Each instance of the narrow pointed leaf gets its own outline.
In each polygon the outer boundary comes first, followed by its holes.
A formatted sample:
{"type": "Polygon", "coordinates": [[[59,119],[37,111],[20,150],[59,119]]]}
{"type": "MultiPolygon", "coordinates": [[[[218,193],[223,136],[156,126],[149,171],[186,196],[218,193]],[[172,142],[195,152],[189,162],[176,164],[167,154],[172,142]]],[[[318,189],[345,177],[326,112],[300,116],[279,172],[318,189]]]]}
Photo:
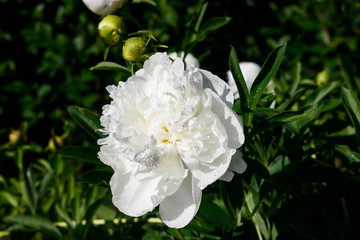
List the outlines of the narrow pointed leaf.
{"type": "Polygon", "coordinates": [[[311,120],[313,116],[312,114],[317,107],[317,105],[313,106],[306,106],[296,111],[285,111],[271,116],[267,118],[254,127],[251,133],[250,132],[250,136],[253,136],[268,129],[278,126],[285,123],[290,123],[295,121],[304,120],[311,120]]]}
{"type": "Polygon", "coordinates": [[[54,226],[52,222],[45,218],[39,216],[33,215],[34,216],[22,215],[17,215],[15,216],[9,216],[4,218],[5,222],[14,224],[18,224],[23,226],[30,230],[37,231],[44,233],[49,236],[51,236],[57,239],[62,239],[62,235],[60,231],[58,230],[56,226],[54,226]]]}
{"type": "Polygon", "coordinates": [[[125,72],[130,74],[131,73],[130,69],[127,68],[121,65],[114,62],[107,61],[104,61],[100,62],[94,66],[89,69],[92,70],[103,70],[112,71],[121,72],[125,72]]]}
{"type": "Polygon", "coordinates": [[[230,17],[214,17],[209,20],[210,21],[205,22],[203,26],[201,27],[197,36],[197,40],[200,41],[206,40],[205,39],[208,33],[215,30],[216,30],[229,23],[231,19],[230,17]]]}
{"type": "Polygon", "coordinates": [[[82,161],[85,161],[94,164],[101,164],[102,166],[102,163],[97,156],[97,154],[99,150],[98,148],[89,147],[70,146],[61,149],[56,153],[63,157],[70,158],[82,161]]]}
{"type": "Polygon", "coordinates": [[[246,162],[248,165],[247,171],[251,172],[261,177],[266,180],[271,180],[271,176],[269,172],[265,166],[256,160],[248,158],[247,157],[246,162]]]}
{"type": "Polygon", "coordinates": [[[279,68],[286,50],[286,45],[283,45],[273,50],[268,57],[262,67],[251,88],[250,93],[250,108],[254,111],[261,96],[269,82],[275,75],[278,69],[279,68]]]}
{"type": "Polygon", "coordinates": [[[204,196],[204,198],[202,199],[198,214],[198,216],[205,220],[207,222],[211,223],[212,225],[226,229],[230,229],[234,226],[234,222],[233,219],[229,213],[224,209],[223,209],[216,204],[208,197],[204,196]]]}
{"type": "Polygon", "coordinates": [[[94,112],[84,108],[76,106],[68,106],[67,109],[72,118],[86,131],[93,137],[96,139],[100,138],[105,136],[98,130],[102,129],[101,125],[100,124],[100,116],[94,112]]]}
{"type": "Polygon", "coordinates": [[[319,103],[322,99],[323,99],[331,92],[339,86],[340,86],[340,83],[338,82],[329,82],[329,83],[323,86],[318,88],[309,96],[307,98],[304,102],[303,105],[311,105],[319,103]]]}
{"type": "Polygon", "coordinates": [[[158,41],[157,40],[151,31],[147,30],[139,30],[139,31],[132,33],[129,34],[129,36],[143,36],[153,39],[154,41],[158,41]]]}
{"type": "Polygon", "coordinates": [[[300,85],[301,76],[301,72],[302,66],[300,62],[297,62],[296,66],[294,70],[294,75],[293,77],[294,79],[289,90],[290,97],[291,96],[293,96],[298,89],[299,83],[300,85]]]}
{"type": "Polygon", "coordinates": [[[62,218],[67,224],[70,228],[74,229],[75,228],[75,224],[72,220],[68,214],[65,209],[59,208],[61,207],[57,204],[56,203],[55,208],[56,212],[58,216],[62,218]]]}
{"type": "Polygon", "coordinates": [[[359,153],[352,151],[346,146],[337,145],[336,147],[335,145],[335,150],[337,151],[346,157],[350,162],[351,163],[356,162],[360,162],[360,153],[359,153]]]}
{"type": "Polygon", "coordinates": [[[357,96],[353,91],[343,87],[342,87],[341,93],[342,91],[342,101],[354,126],[355,128],[358,144],[360,144],[360,101],[357,96]]]}
{"type": "Polygon", "coordinates": [[[240,98],[240,103],[242,111],[246,111],[248,108],[248,102],[249,94],[247,86],[244,78],[240,68],[239,63],[235,49],[231,46],[231,50],[229,60],[229,67],[231,71],[233,77],[235,81],[236,86],[238,90],[240,98]]]}
{"type": "Polygon", "coordinates": [[[76,178],[75,181],[82,182],[84,182],[96,185],[105,186],[107,187],[110,180],[113,174],[113,172],[111,168],[109,167],[110,168],[105,168],[92,170],[85,173],[76,178]]]}

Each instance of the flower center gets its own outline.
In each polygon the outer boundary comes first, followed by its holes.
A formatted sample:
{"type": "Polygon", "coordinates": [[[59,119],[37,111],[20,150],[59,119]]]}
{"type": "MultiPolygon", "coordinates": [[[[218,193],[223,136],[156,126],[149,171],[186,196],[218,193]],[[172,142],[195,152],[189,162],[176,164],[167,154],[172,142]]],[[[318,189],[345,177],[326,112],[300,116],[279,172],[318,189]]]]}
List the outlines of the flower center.
{"type": "MultiPolygon", "coordinates": [[[[166,126],[162,126],[161,129],[163,130],[163,134],[161,134],[161,137],[160,142],[164,143],[165,144],[175,144],[178,140],[175,136],[170,133],[168,127],[166,126]]],[[[171,124],[168,125],[171,126],[171,124]]]]}

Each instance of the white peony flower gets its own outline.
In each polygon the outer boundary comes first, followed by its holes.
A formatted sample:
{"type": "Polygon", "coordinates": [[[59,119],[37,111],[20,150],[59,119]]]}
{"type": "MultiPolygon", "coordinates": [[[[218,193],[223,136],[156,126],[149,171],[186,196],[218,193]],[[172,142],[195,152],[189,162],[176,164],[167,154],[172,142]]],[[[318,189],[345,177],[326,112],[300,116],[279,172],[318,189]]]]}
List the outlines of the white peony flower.
{"type": "MultiPolygon", "coordinates": [[[[191,66],[198,68],[200,67],[200,64],[197,58],[196,58],[190,53],[187,54],[184,60],[184,57],[185,53],[183,52],[181,52],[180,55],[180,59],[184,61],[186,65],[186,68],[189,68],[191,66]]],[[[169,54],[169,57],[174,60],[178,58],[178,54],[175,52],[173,52],[169,54]]]]}
{"type": "Polygon", "coordinates": [[[242,125],[238,117],[232,110],[233,96],[229,87],[224,81],[207,71],[192,67],[185,70],[183,62],[178,58],[172,63],[166,53],[157,53],[144,63],[144,68],[138,71],[125,82],[120,82],[118,86],[108,86],[107,89],[113,101],[103,107],[103,112],[100,120],[105,132],[108,136],[97,142],[102,145],[98,154],[101,161],[113,168],[114,172],[110,182],[114,205],[122,212],[128,215],[136,217],[151,211],[159,205],[160,216],[166,225],[176,228],[182,228],[190,222],[197,212],[200,204],[203,189],[221,177],[226,180],[231,180],[233,172],[244,172],[241,156],[235,154],[236,150],[244,143],[244,137],[242,125]],[[236,162],[230,162],[234,154],[241,159],[233,158],[236,162]]]}
{"type": "Polygon", "coordinates": [[[84,4],[93,12],[96,14],[101,15],[106,15],[112,13],[118,9],[124,4],[126,0],[83,0],[84,4]]]}
{"type": "MultiPolygon", "coordinates": [[[[261,68],[257,63],[251,62],[240,62],[239,65],[245,81],[248,89],[250,91],[252,85],[255,79],[259,73],[261,68]]],[[[235,81],[230,70],[227,73],[228,83],[234,95],[235,99],[239,99],[239,94],[236,86],[235,81]]]]}

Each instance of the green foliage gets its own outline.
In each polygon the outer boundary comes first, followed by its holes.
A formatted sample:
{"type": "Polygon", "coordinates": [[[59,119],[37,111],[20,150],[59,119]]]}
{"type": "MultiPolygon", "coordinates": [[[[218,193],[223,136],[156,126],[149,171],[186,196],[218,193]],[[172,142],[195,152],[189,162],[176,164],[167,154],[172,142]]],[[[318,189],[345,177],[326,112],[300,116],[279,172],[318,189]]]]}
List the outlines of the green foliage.
{"type": "Polygon", "coordinates": [[[135,219],[122,215],[111,202],[109,183],[113,170],[103,165],[97,157],[98,147],[96,140],[103,137],[99,117],[101,106],[109,102],[104,86],[126,80],[142,63],[131,64],[122,58],[122,41],[109,49],[97,34],[97,26],[100,18],[88,10],[82,2],[69,0],[37,2],[18,0],[2,0],[0,4],[0,13],[3,17],[0,23],[0,84],[0,238],[23,239],[314,239],[355,239],[359,234],[360,198],[355,194],[360,182],[360,85],[359,26],[356,21],[360,7],[356,1],[312,1],[306,0],[285,2],[273,1],[210,1],[136,0],[130,1],[116,13],[122,16],[129,32],[126,37],[138,36],[146,40],[147,50],[142,61],[157,51],[193,53],[200,60],[201,68],[209,70],[225,80],[226,71],[231,70],[240,94],[240,100],[235,100],[234,111],[241,115],[245,128],[246,142],[241,148],[247,167],[245,174],[236,174],[231,182],[218,182],[206,188],[198,214],[185,229],[169,229],[159,221],[157,210],[135,219]],[[264,64],[249,91],[239,66],[239,61],[253,61],[264,64]],[[317,79],[319,73],[326,74],[326,80],[320,83],[317,79]],[[9,137],[13,132],[17,140],[13,142],[9,137]]]}

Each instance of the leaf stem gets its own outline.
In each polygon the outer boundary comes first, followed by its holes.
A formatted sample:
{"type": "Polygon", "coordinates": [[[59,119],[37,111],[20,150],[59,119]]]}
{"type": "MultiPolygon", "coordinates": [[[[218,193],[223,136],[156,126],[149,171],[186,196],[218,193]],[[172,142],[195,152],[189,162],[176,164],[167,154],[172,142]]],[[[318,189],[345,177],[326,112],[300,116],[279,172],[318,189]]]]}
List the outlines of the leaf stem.
{"type": "Polygon", "coordinates": [[[255,227],[259,240],[263,240],[260,229],[258,225],[258,221],[257,223],[255,216],[255,213],[257,209],[256,206],[252,212],[251,210],[251,206],[250,201],[248,197],[244,198],[246,199],[245,201],[249,210],[251,214],[251,217],[255,226],[255,227]]]}

